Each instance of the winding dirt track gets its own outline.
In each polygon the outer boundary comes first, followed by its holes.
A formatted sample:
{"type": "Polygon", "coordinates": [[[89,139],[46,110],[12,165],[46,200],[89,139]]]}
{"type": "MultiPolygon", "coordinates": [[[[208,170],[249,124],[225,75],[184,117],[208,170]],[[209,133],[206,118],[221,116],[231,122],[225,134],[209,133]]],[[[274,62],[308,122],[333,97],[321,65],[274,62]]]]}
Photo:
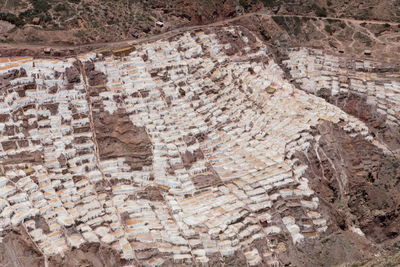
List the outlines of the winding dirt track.
{"type": "Polygon", "coordinates": [[[388,34],[380,36],[379,39],[379,40],[387,45],[396,46],[400,47],[400,41],[395,42],[387,40],[391,38],[396,38],[396,37],[400,38],[400,33],[391,33],[393,34],[388,34]]]}
{"type": "MultiPolygon", "coordinates": [[[[75,45],[46,45],[40,44],[20,43],[4,44],[0,46],[0,48],[27,48],[25,49],[34,48],[49,48],[62,49],[85,48],[91,50],[102,48],[113,47],[118,47],[126,45],[131,45],[148,42],[152,42],[160,39],[164,39],[169,38],[181,33],[192,30],[201,29],[205,27],[215,27],[228,25],[233,22],[241,19],[250,17],[255,16],[271,18],[276,17],[291,17],[315,19],[328,20],[337,20],[345,22],[351,22],[357,24],[365,23],[380,24],[398,25],[398,23],[387,21],[365,20],[361,20],[346,18],[324,17],[311,16],[303,15],[278,15],[266,14],[263,12],[254,12],[252,13],[248,13],[243,15],[209,24],[201,25],[190,26],[179,28],[153,36],[136,39],[130,39],[121,41],[111,42],[105,42],[85,44],[75,45]]],[[[389,45],[396,45],[389,42],[382,41],[389,45]]]]}

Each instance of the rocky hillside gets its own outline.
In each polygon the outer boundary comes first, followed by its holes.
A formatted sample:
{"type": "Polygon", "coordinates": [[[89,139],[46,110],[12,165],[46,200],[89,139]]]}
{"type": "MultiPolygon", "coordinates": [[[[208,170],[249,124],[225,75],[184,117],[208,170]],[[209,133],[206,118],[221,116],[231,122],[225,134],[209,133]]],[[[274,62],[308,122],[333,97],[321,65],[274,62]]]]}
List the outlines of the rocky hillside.
{"type": "Polygon", "coordinates": [[[353,18],[360,20],[382,20],[400,23],[400,5],[398,1],[392,0],[379,1],[373,0],[363,2],[355,1],[319,0],[293,0],[289,1],[275,0],[171,0],[147,0],[143,1],[133,0],[103,0],[99,1],[85,0],[0,0],[0,41],[7,43],[22,43],[62,44],[67,45],[133,39],[149,36],[185,26],[202,25],[224,20],[246,14],[260,12],[278,15],[297,15],[318,17],[353,18]]]}

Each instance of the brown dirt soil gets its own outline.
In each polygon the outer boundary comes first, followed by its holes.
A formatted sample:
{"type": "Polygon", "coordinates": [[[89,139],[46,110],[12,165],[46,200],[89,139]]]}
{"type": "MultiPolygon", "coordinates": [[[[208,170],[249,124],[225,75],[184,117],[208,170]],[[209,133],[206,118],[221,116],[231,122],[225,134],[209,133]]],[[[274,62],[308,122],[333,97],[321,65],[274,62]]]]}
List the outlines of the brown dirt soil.
{"type": "Polygon", "coordinates": [[[80,73],[79,69],[74,63],[74,65],[70,67],[65,69],[65,74],[68,82],[71,83],[79,83],[81,81],[80,76],[81,76],[80,73]]]}
{"type": "Polygon", "coordinates": [[[331,96],[329,89],[323,89],[319,91],[318,97],[319,96],[323,98],[328,102],[337,106],[347,113],[356,117],[365,122],[375,137],[384,142],[387,146],[393,150],[400,148],[400,127],[393,125],[389,125],[385,122],[387,117],[377,112],[377,106],[372,104],[368,104],[367,100],[365,95],[352,93],[344,94],[340,94],[336,96],[331,96]]]}
{"type": "Polygon", "coordinates": [[[126,157],[126,163],[130,165],[133,170],[140,170],[144,166],[148,166],[152,164],[152,158],[151,141],[144,127],[139,127],[134,125],[126,113],[126,111],[120,108],[112,114],[106,111],[98,112],[93,113],[94,126],[95,128],[97,141],[99,146],[100,158],[103,160],[120,157],[126,157]]]}
{"type": "MultiPolygon", "coordinates": [[[[247,264],[246,258],[244,254],[241,250],[236,250],[238,251],[235,251],[234,255],[228,256],[223,257],[223,261],[224,265],[221,264],[221,266],[246,266],[247,264]]],[[[211,265],[209,266],[213,266],[215,265],[211,265]]]]}
{"type": "Polygon", "coordinates": [[[314,134],[321,135],[318,145],[314,143],[308,154],[298,155],[302,162],[307,164],[309,168],[306,173],[310,180],[312,187],[321,199],[345,215],[346,226],[355,225],[361,228],[368,238],[379,243],[395,238],[399,235],[398,226],[400,222],[399,210],[400,182],[400,160],[390,155],[385,155],[381,150],[368,142],[362,136],[351,137],[337,126],[326,122],[318,126],[314,134]]]}
{"type": "Polygon", "coordinates": [[[191,178],[194,185],[197,189],[205,188],[207,187],[214,186],[217,184],[222,183],[222,181],[215,175],[211,173],[209,174],[201,174],[194,176],[191,178]]]}
{"type": "Polygon", "coordinates": [[[7,159],[2,159],[0,163],[5,165],[8,164],[30,163],[41,164],[43,164],[43,155],[42,151],[37,151],[33,152],[23,152],[8,156],[7,159]]]}
{"type": "Polygon", "coordinates": [[[151,201],[164,201],[164,197],[162,195],[162,190],[159,188],[155,186],[149,186],[144,189],[144,190],[137,193],[138,198],[141,199],[147,199],[151,201]]]}
{"type": "Polygon", "coordinates": [[[50,229],[45,219],[41,216],[36,216],[32,218],[35,222],[36,228],[39,229],[39,228],[42,229],[43,233],[48,234],[50,231],[50,229]]]}
{"type": "Polygon", "coordinates": [[[355,18],[367,21],[373,19],[400,22],[399,1],[388,0],[384,1],[373,0],[361,2],[353,0],[344,2],[337,0],[310,0],[306,1],[296,0],[289,1],[279,0],[181,0],[112,1],[108,0],[99,1],[83,0],[76,1],[42,0],[39,6],[31,5],[36,1],[22,0],[16,1],[5,1],[11,4],[2,6],[2,12],[12,14],[16,18],[7,20],[18,25],[13,30],[14,24],[2,28],[9,28],[0,37],[0,41],[7,42],[21,42],[79,44],[93,42],[103,42],[136,38],[153,35],[179,27],[193,25],[206,24],[238,16],[242,14],[260,11],[271,14],[316,16],[320,17],[355,18]],[[156,25],[156,21],[163,21],[163,26],[156,25]],[[41,18],[39,22],[34,22],[35,17],[41,18]]]}
{"type": "Polygon", "coordinates": [[[388,267],[390,266],[397,267],[400,261],[400,253],[397,248],[397,250],[396,251],[383,254],[364,260],[360,261],[352,261],[352,262],[341,265],[339,266],[342,267],[388,267]]]}
{"type": "Polygon", "coordinates": [[[26,77],[26,71],[22,68],[19,70],[12,70],[7,72],[6,74],[0,75],[0,88],[6,87],[8,85],[10,81],[20,77],[26,77]]]}
{"type": "Polygon", "coordinates": [[[199,149],[197,150],[196,150],[192,153],[188,151],[184,152],[186,153],[181,154],[181,159],[182,157],[183,164],[186,169],[191,169],[189,168],[193,165],[192,164],[199,160],[203,159],[204,157],[201,151],[199,149]]]}
{"type": "Polygon", "coordinates": [[[85,63],[84,68],[85,68],[85,72],[88,79],[88,82],[90,86],[96,86],[105,84],[106,80],[106,78],[105,74],[99,71],[95,70],[95,66],[93,62],[92,61],[88,61],[90,62],[85,63]]]}
{"type": "Polygon", "coordinates": [[[39,252],[26,234],[26,233],[22,226],[17,229],[10,230],[6,232],[0,245],[0,266],[9,267],[39,267],[44,266],[44,260],[40,252],[39,252]]]}
{"type": "Polygon", "coordinates": [[[119,253],[115,251],[111,248],[102,246],[96,242],[91,244],[85,244],[80,248],[69,251],[62,257],[58,255],[49,258],[49,267],[65,266],[66,267],[84,266],[91,267],[107,267],[111,266],[115,267],[124,266],[125,262],[119,258],[119,253]]]}
{"type": "Polygon", "coordinates": [[[339,231],[328,235],[324,235],[317,239],[309,239],[296,248],[290,244],[287,250],[287,253],[280,254],[280,259],[287,264],[290,262],[291,266],[302,266],[306,267],[321,266],[335,266],[342,263],[352,261],[359,260],[370,257],[379,250],[367,240],[350,231],[339,231]]]}

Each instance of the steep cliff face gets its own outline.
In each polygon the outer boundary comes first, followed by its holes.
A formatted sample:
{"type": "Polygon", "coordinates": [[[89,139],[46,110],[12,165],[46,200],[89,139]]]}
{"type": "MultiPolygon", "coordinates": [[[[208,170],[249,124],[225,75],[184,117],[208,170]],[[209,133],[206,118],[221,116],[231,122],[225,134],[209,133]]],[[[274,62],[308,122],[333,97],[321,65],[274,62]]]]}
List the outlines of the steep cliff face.
{"type": "MultiPolygon", "coordinates": [[[[341,231],[358,233],[359,238],[384,255],[381,260],[377,260],[381,266],[388,264],[395,256],[399,233],[398,227],[399,221],[400,165],[399,152],[400,138],[399,134],[398,85],[398,71],[395,65],[389,65],[369,59],[361,59],[355,60],[319,50],[309,50],[308,58],[302,57],[304,50],[296,50],[288,53],[288,58],[284,63],[289,77],[299,88],[317,96],[338,107],[346,113],[364,122],[374,139],[378,140],[384,145],[378,147],[361,136],[353,134],[342,128],[342,121],[335,124],[325,121],[309,131],[315,137],[307,151],[296,153],[296,157],[302,163],[307,165],[306,175],[310,178],[311,186],[333,214],[330,218],[337,218],[332,223],[338,226],[341,231]]],[[[369,266],[367,261],[357,261],[351,259],[347,261],[369,266]]],[[[362,257],[373,257],[368,253],[362,257]]]]}
{"type": "Polygon", "coordinates": [[[307,172],[313,187],[322,199],[334,207],[342,214],[344,222],[341,224],[341,228],[358,227],[371,240],[378,243],[397,237],[399,233],[397,228],[399,217],[399,180],[400,168],[399,159],[390,154],[385,153],[360,137],[351,137],[336,126],[328,123],[323,123],[316,128],[314,134],[319,137],[306,154],[299,154],[299,158],[310,167],[307,172]]]}

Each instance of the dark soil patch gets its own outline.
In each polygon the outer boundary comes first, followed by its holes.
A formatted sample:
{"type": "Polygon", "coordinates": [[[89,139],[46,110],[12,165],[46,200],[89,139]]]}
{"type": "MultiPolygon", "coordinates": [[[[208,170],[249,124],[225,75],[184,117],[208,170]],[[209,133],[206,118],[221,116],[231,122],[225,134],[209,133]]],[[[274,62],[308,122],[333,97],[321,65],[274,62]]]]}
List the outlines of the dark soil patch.
{"type": "Polygon", "coordinates": [[[141,170],[143,166],[150,166],[152,163],[152,156],[151,141],[144,127],[135,126],[123,109],[119,109],[112,114],[106,111],[98,112],[94,112],[93,115],[94,124],[101,160],[104,160],[121,157],[126,157],[126,163],[132,167],[132,170],[141,170]]]}

